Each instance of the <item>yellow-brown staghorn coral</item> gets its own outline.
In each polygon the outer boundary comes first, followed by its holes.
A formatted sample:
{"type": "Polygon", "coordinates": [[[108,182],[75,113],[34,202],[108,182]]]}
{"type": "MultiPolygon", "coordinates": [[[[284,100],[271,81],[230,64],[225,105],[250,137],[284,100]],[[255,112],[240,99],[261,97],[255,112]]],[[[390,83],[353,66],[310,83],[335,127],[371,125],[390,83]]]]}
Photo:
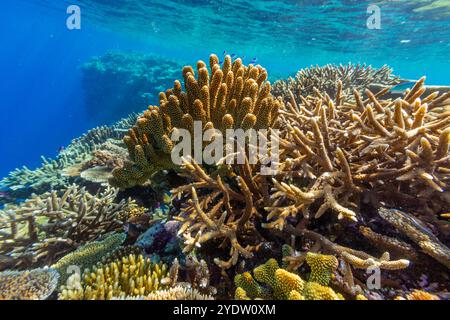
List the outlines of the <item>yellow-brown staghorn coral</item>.
{"type": "Polygon", "coordinates": [[[62,286],[59,299],[66,300],[110,300],[113,298],[118,298],[146,296],[153,292],[160,290],[168,289],[176,283],[177,279],[171,278],[171,272],[165,264],[155,263],[151,262],[149,258],[145,258],[141,255],[131,255],[107,264],[99,264],[91,269],[86,269],[82,276],[75,274],[69,278],[67,286],[62,286]]]}
{"type": "Polygon", "coordinates": [[[357,221],[360,197],[363,193],[370,194],[373,200],[393,202],[406,199],[418,203],[424,212],[441,210],[440,204],[448,203],[450,173],[449,169],[450,115],[448,100],[450,93],[441,94],[434,92],[427,96],[421,96],[425,91],[423,77],[411,90],[406,92],[402,98],[394,101],[379,99],[387,90],[374,94],[366,89],[366,100],[355,90],[354,101],[347,101],[342,91],[342,85],[339,81],[337,95],[332,99],[326,94],[316,90],[314,95],[304,97],[298,102],[292,94],[286,109],[282,110],[280,116],[285,128],[285,136],[280,139],[281,161],[280,172],[274,179],[273,203],[266,227],[282,229],[287,217],[301,214],[306,218],[312,216],[319,218],[330,209],[341,218],[357,221]],[[319,208],[313,213],[309,212],[313,203],[319,208]]]}
{"type": "Polygon", "coordinates": [[[126,234],[113,234],[101,241],[90,242],[62,258],[51,267],[60,272],[60,283],[65,283],[68,278],[73,272],[77,270],[81,271],[94,265],[107,255],[110,254],[119,248],[126,239],[126,234]]]}
{"type": "Polygon", "coordinates": [[[342,82],[342,88],[343,94],[349,96],[356,90],[362,93],[364,89],[369,88],[373,85],[382,86],[380,85],[390,86],[398,84],[400,79],[392,75],[392,70],[386,65],[378,69],[373,68],[370,66],[349,63],[348,65],[340,65],[338,66],[329,64],[321,67],[317,66],[313,66],[309,68],[300,70],[294,78],[291,77],[286,80],[279,80],[274,83],[272,92],[276,97],[281,96],[288,101],[289,99],[289,91],[291,91],[296,99],[300,99],[300,97],[314,94],[315,89],[328,94],[330,96],[334,96],[338,90],[337,84],[339,80],[342,82]]]}
{"type": "Polygon", "coordinates": [[[331,276],[337,267],[337,261],[335,257],[311,253],[307,253],[307,262],[311,268],[311,274],[308,281],[304,281],[301,277],[296,274],[280,268],[275,259],[270,259],[264,264],[254,269],[253,273],[254,277],[248,272],[241,274],[235,276],[235,284],[237,288],[235,292],[235,299],[241,300],[260,299],[295,300],[344,300],[343,296],[332,289],[328,287],[331,276]]]}
{"type": "Polygon", "coordinates": [[[0,300],[46,300],[53,292],[57,286],[59,275],[56,270],[47,268],[45,269],[38,269],[22,271],[6,271],[0,273],[0,300]]]}
{"type": "Polygon", "coordinates": [[[117,217],[122,212],[126,212],[136,207],[133,200],[122,200],[116,204],[117,189],[109,188],[94,195],[83,188],[74,185],[59,193],[55,191],[41,196],[36,196],[17,206],[6,206],[0,213],[0,254],[9,258],[11,267],[26,268],[49,265],[55,262],[65,254],[76,249],[80,245],[96,239],[109,232],[121,229],[124,222],[117,217]]]}
{"type": "Polygon", "coordinates": [[[226,129],[241,128],[245,130],[252,128],[259,129],[271,127],[276,121],[281,103],[270,95],[271,85],[267,81],[267,71],[259,66],[244,66],[239,58],[233,62],[229,56],[226,57],[222,66],[220,66],[218,56],[211,55],[208,68],[202,60],[197,63],[197,78],[193,68],[189,66],[183,68],[183,73],[185,92],[179,81],[175,81],[174,87],[160,94],[159,107],[152,106],[139,117],[135,126],[130,129],[124,141],[128,148],[131,161],[125,163],[123,167],[113,171],[114,178],[110,181],[112,185],[126,188],[145,183],[157,170],[177,167],[170,158],[174,143],[171,139],[172,134],[179,129],[187,129],[191,134],[200,134],[209,129],[218,129],[224,134],[226,129]],[[201,122],[200,132],[196,133],[194,129],[194,122],[201,122]]]}

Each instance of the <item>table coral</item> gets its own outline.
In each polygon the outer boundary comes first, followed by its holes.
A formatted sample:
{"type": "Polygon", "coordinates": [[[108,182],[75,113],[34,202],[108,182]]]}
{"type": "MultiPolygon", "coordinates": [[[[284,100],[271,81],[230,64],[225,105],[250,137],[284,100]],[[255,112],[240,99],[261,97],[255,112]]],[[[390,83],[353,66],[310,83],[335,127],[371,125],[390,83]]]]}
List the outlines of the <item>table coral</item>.
{"type": "Polygon", "coordinates": [[[210,61],[210,71],[202,60],[197,63],[197,79],[194,70],[191,66],[183,67],[185,93],[179,81],[175,81],[174,87],[160,94],[159,107],[152,106],[139,117],[135,126],[129,130],[128,134],[124,139],[129,151],[131,162],[125,163],[123,167],[113,171],[113,177],[111,184],[122,188],[126,188],[146,182],[156,170],[176,167],[171,158],[171,154],[174,144],[170,136],[179,129],[185,129],[194,134],[194,122],[201,121],[200,135],[208,129],[217,129],[224,133],[226,129],[241,128],[245,130],[252,128],[258,129],[269,128],[275,123],[281,103],[270,95],[271,84],[266,82],[267,76],[266,70],[259,66],[244,66],[239,58],[233,62],[228,55],[221,67],[217,56],[211,54],[210,61]]]}
{"type": "Polygon", "coordinates": [[[270,259],[264,264],[254,269],[253,273],[254,277],[248,272],[236,275],[235,280],[235,284],[237,288],[235,292],[235,298],[239,300],[260,299],[293,300],[344,300],[343,296],[332,289],[328,286],[332,274],[337,268],[337,261],[336,257],[312,253],[307,253],[307,262],[311,269],[311,274],[308,281],[303,280],[299,275],[280,268],[275,259],[270,259]]]}
{"type": "Polygon", "coordinates": [[[34,197],[17,206],[8,204],[0,213],[0,253],[11,258],[10,264],[18,268],[27,268],[51,264],[65,254],[76,249],[80,245],[96,239],[109,232],[118,230],[122,228],[124,221],[119,219],[119,214],[131,210],[137,206],[133,200],[123,200],[116,203],[117,189],[109,188],[96,194],[91,194],[83,188],[74,185],[61,192],[55,191],[34,197]]]}
{"type": "Polygon", "coordinates": [[[147,296],[152,293],[161,290],[168,289],[175,284],[177,280],[170,277],[172,273],[165,264],[159,264],[151,262],[149,258],[145,258],[141,255],[131,255],[107,264],[99,264],[91,269],[86,270],[82,276],[75,274],[69,278],[67,286],[62,286],[59,299],[66,300],[110,300],[113,298],[123,298],[129,296],[147,296]]]}
{"type": "Polygon", "coordinates": [[[53,293],[57,286],[59,275],[57,271],[53,269],[45,268],[47,269],[38,269],[22,271],[5,271],[0,273],[0,300],[45,300],[53,293]]]}

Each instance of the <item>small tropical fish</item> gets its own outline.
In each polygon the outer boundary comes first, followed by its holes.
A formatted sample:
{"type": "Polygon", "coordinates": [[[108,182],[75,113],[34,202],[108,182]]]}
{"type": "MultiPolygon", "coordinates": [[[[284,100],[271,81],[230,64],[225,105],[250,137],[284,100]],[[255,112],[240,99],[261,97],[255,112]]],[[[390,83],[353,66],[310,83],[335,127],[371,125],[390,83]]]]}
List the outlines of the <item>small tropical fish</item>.
{"type": "Polygon", "coordinates": [[[62,146],[58,148],[58,153],[60,153],[64,151],[66,149],[64,148],[66,147],[62,146]]]}
{"type": "Polygon", "coordinates": [[[229,56],[233,59],[237,56],[237,55],[234,53],[229,56]]]}
{"type": "Polygon", "coordinates": [[[251,61],[250,63],[253,64],[255,64],[258,60],[255,56],[251,61]]]}

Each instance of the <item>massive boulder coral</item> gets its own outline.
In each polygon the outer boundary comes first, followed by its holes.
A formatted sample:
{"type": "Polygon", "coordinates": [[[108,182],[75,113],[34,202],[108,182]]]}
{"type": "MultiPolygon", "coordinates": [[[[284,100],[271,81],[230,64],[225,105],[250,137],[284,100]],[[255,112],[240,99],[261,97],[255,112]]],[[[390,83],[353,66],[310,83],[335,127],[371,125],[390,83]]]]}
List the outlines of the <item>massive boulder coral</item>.
{"type": "MultiPolygon", "coordinates": [[[[171,154],[174,144],[170,136],[179,129],[187,130],[192,134],[202,135],[207,129],[217,129],[224,133],[226,129],[232,129],[241,128],[245,130],[252,128],[258,129],[269,128],[276,122],[281,103],[270,95],[271,85],[267,81],[267,71],[259,66],[244,66],[239,58],[233,62],[228,55],[221,67],[218,57],[213,54],[210,58],[210,72],[203,61],[197,62],[197,79],[194,70],[191,66],[183,67],[183,73],[185,92],[179,81],[175,81],[174,88],[160,94],[160,107],[152,106],[140,116],[136,124],[124,139],[129,151],[131,161],[126,163],[123,167],[113,171],[112,185],[125,188],[144,183],[158,170],[176,167],[171,158],[171,154]],[[200,132],[195,132],[195,122],[201,122],[200,132]]],[[[192,149],[195,144],[191,142],[192,149]]]]}
{"type": "Polygon", "coordinates": [[[372,86],[392,86],[400,83],[400,79],[392,74],[392,70],[386,65],[378,69],[370,66],[350,63],[346,65],[335,65],[329,64],[321,67],[317,66],[313,66],[299,71],[294,78],[291,77],[285,80],[279,80],[274,83],[272,92],[276,97],[281,96],[288,102],[290,98],[289,90],[299,102],[302,97],[314,94],[314,90],[318,90],[332,97],[336,95],[338,89],[337,85],[338,81],[342,81],[342,93],[347,96],[352,95],[354,90],[360,93],[372,86]]]}
{"type": "Polygon", "coordinates": [[[19,205],[7,205],[0,213],[0,254],[7,260],[1,267],[27,268],[51,264],[65,254],[76,249],[80,245],[97,239],[108,232],[119,230],[123,227],[124,220],[119,218],[136,207],[134,200],[123,200],[119,202],[115,201],[118,191],[117,189],[109,188],[97,194],[91,194],[86,189],[73,185],[61,193],[55,191],[39,196],[35,196],[19,205]]]}
{"type": "Polygon", "coordinates": [[[357,221],[360,197],[363,193],[369,195],[372,201],[383,201],[393,206],[401,205],[406,199],[410,204],[417,203],[416,208],[426,214],[439,212],[448,201],[450,174],[448,170],[449,164],[450,119],[448,100],[450,93],[439,94],[437,91],[425,97],[421,96],[425,90],[423,77],[413,88],[405,93],[403,98],[393,101],[389,99],[383,101],[380,97],[387,90],[374,94],[370,90],[366,90],[366,100],[355,90],[353,102],[348,100],[343,93],[342,83],[338,82],[338,92],[332,100],[327,94],[316,91],[314,95],[302,98],[300,102],[291,94],[287,108],[281,111],[281,117],[286,126],[285,135],[280,140],[283,163],[280,167],[280,172],[274,179],[275,191],[271,196],[274,201],[267,228],[282,228],[287,217],[296,216],[300,213],[306,218],[313,216],[317,219],[330,209],[340,217],[357,221]],[[310,207],[316,203],[318,207],[314,214],[310,214],[310,207]]]}
{"type": "Polygon", "coordinates": [[[53,293],[57,286],[59,275],[56,270],[47,268],[45,269],[38,269],[22,271],[5,271],[0,273],[0,300],[45,300],[53,293]]]}

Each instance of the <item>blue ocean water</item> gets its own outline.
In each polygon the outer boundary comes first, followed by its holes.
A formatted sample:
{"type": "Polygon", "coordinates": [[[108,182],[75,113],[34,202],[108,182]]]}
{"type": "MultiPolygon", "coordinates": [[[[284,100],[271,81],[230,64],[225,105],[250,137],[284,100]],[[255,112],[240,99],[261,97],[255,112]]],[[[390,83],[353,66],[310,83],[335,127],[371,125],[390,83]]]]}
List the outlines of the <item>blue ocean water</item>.
{"type": "Polygon", "coordinates": [[[207,59],[210,53],[234,53],[249,60],[254,58],[270,72],[272,79],[293,74],[299,69],[314,64],[358,62],[370,64],[377,67],[387,64],[393,68],[395,75],[414,80],[426,74],[429,84],[450,85],[450,1],[408,0],[386,1],[333,0],[232,1],[214,0],[78,0],[17,0],[2,4],[0,11],[0,103],[1,107],[0,144],[1,156],[0,177],[19,166],[36,167],[40,162],[40,155],[54,157],[60,148],[90,128],[110,121],[115,115],[105,115],[104,119],[91,119],[86,111],[82,87],[80,65],[96,55],[101,55],[110,50],[130,50],[157,54],[185,63],[193,64],[199,59],[207,59]],[[81,30],[69,30],[66,26],[68,5],[78,5],[81,9],[81,30]],[[380,29],[371,29],[366,26],[371,13],[367,11],[370,5],[376,5],[380,10],[380,29]]]}

